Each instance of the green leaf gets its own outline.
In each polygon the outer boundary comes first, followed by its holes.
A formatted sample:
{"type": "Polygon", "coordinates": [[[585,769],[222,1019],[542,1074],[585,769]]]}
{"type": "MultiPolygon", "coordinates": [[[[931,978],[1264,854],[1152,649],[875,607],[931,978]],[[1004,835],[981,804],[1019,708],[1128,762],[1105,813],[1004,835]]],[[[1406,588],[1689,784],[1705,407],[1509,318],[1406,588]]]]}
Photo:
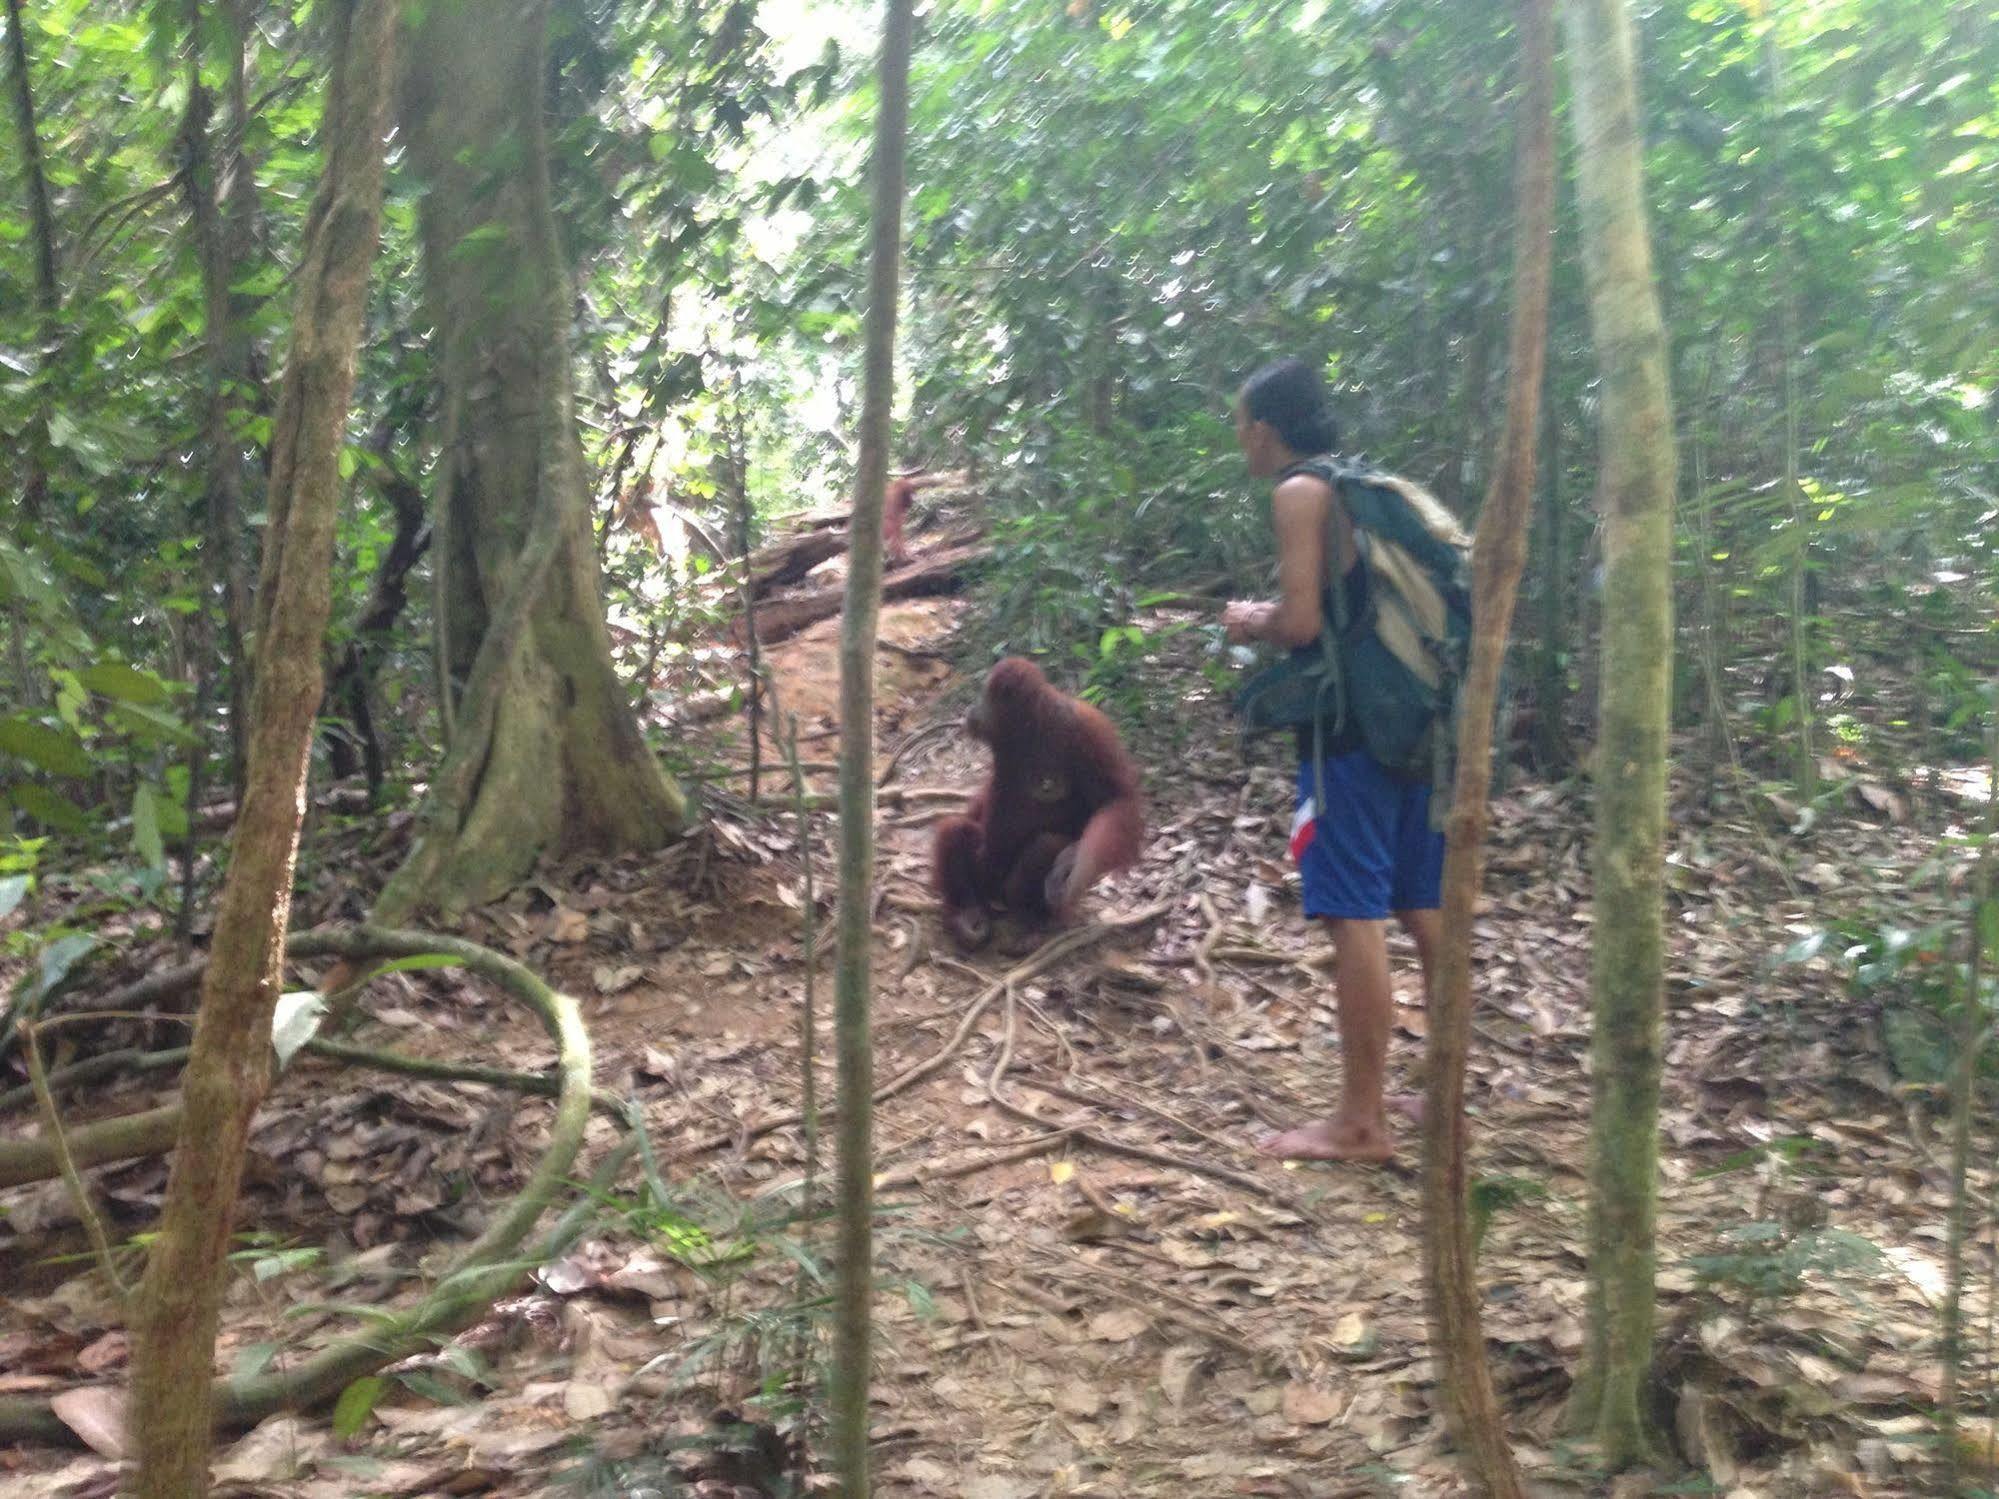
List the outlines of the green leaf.
{"type": "Polygon", "coordinates": [[[327,1012],[325,997],[316,991],[294,991],[281,996],[274,1009],[272,1039],[280,1072],[287,1066],[292,1059],[316,1034],[327,1012]]]}
{"type": "Polygon", "coordinates": [[[82,808],[68,798],[45,787],[29,783],[19,783],[12,787],[9,794],[14,806],[50,829],[81,836],[91,831],[91,819],[82,808]]]}
{"type": "Polygon", "coordinates": [[[47,998],[64,982],[78,961],[98,946],[98,939],[86,933],[69,933],[48,944],[40,953],[38,976],[28,995],[32,1001],[38,1002],[47,998]]]}
{"type": "MultiPolygon", "coordinates": [[[[1978,928],[1988,961],[1999,962],[1999,897],[1989,897],[1980,904],[1978,911],[1978,928]]],[[[4,889],[0,889],[0,915],[5,915],[4,889]]]]}
{"type": "Polygon", "coordinates": [[[258,1256],[252,1263],[253,1278],[261,1284],[294,1272],[316,1266],[323,1258],[323,1251],[317,1247],[303,1247],[258,1256]]]}
{"type": "Polygon", "coordinates": [[[915,1280],[909,1280],[904,1287],[905,1295],[913,1311],[920,1320],[927,1322],[937,1320],[938,1308],[933,1296],[927,1287],[915,1280]]]}
{"type": "Polygon", "coordinates": [[[388,1388],[389,1381],[381,1375],[369,1375],[355,1380],[344,1389],[334,1409],[332,1424],[335,1435],[344,1441],[356,1435],[367,1422],[388,1388]]]}
{"type": "Polygon", "coordinates": [[[193,745],[196,737],[178,718],[148,706],[126,702],[116,702],[109,711],[109,717],[140,739],[148,743],[163,739],[184,745],[193,745]]]}
{"type": "Polygon", "coordinates": [[[262,1342],[250,1344],[239,1351],[232,1363],[232,1377],[239,1379],[253,1379],[270,1366],[278,1351],[278,1344],[262,1342]]]}
{"type": "Polygon", "coordinates": [[[266,297],[275,293],[282,287],[283,271],[281,266],[274,264],[238,279],[229,289],[233,294],[249,297],[266,297]]]}
{"type": "Polygon", "coordinates": [[[93,692],[128,703],[150,705],[166,701],[172,695],[169,686],[157,675],[121,662],[106,662],[85,669],[77,673],[79,681],[93,692]]]}
{"type": "MultiPolygon", "coordinates": [[[[165,838],[177,841],[186,839],[189,833],[190,825],[184,801],[185,793],[184,789],[178,792],[168,791],[155,797],[155,809],[160,832],[165,838]]],[[[184,788],[185,779],[183,775],[182,782],[184,788]]]]}
{"type": "Polygon", "coordinates": [[[475,1349],[461,1344],[451,1344],[440,1351],[438,1362],[443,1367],[475,1383],[492,1384],[494,1378],[492,1368],[475,1349]]]}
{"type": "Polygon", "coordinates": [[[152,786],[142,782],[134,790],[132,813],[134,846],[147,867],[156,870],[165,868],[165,857],[160,830],[157,798],[152,786]]]}
{"type": "Polygon", "coordinates": [[[87,776],[92,768],[89,754],[79,737],[71,731],[55,728],[22,715],[0,719],[0,752],[10,753],[54,775],[75,778],[87,776]]]}
{"type": "Polygon", "coordinates": [[[80,733],[82,725],[82,713],[89,703],[89,694],[72,671],[59,670],[51,674],[58,684],[56,708],[59,716],[70,730],[80,733]]]}
{"type": "Polygon", "coordinates": [[[414,1393],[441,1406],[466,1406],[474,1403],[473,1396],[450,1384],[432,1372],[420,1369],[406,1372],[398,1376],[401,1383],[414,1393]]]}

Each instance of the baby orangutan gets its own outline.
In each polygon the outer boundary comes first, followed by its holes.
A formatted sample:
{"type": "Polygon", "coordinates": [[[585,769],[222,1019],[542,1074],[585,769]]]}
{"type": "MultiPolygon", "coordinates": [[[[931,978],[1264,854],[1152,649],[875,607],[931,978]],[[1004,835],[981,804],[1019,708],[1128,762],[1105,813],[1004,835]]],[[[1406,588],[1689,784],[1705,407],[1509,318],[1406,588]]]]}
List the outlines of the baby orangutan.
{"type": "Polygon", "coordinates": [[[992,935],[991,908],[996,905],[1032,922],[1067,921],[1096,880],[1136,862],[1144,835],[1137,769],[1111,723],[1098,709],[1056,690],[1033,661],[1009,656],[990,669],[982,697],[965,719],[966,730],[992,750],[993,767],[963,815],[942,819],[935,828],[933,873],[948,932],[965,952],[982,947],[992,935]]]}

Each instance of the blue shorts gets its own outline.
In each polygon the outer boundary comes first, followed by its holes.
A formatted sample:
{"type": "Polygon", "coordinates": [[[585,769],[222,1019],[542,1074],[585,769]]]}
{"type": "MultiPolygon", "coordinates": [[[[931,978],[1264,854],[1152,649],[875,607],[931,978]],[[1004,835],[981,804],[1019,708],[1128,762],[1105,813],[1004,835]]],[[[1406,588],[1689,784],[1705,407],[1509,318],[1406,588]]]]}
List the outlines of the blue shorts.
{"type": "Polygon", "coordinates": [[[1301,874],[1305,914],[1314,918],[1382,920],[1396,911],[1438,909],[1446,838],[1429,827],[1430,783],[1394,779],[1365,750],[1327,758],[1322,765],[1326,808],[1315,807],[1318,780],[1309,761],[1300,765],[1290,847],[1301,874]]]}

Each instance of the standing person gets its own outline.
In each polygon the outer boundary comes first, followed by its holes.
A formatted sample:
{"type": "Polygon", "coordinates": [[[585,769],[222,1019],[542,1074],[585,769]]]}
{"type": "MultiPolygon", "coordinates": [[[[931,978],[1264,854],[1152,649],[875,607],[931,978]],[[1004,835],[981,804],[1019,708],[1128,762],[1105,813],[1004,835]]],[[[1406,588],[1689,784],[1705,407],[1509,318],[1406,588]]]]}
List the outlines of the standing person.
{"type": "MultiPolygon", "coordinates": [[[[1282,1159],[1382,1162],[1394,1157],[1384,1083],[1394,1009],[1386,921],[1391,912],[1415,940],[1427,995],[1438,945],[1444,836],[1429,825],[1430,783],[1393,776],[1363,748],[1329,743],[1321,766],[1312,765],[1312,732],[1302,731],[1291,851],[1299,866],[1306,916],[1327,921],[1336,949],[1335,982],[1343,1058],[1342,1092],[1335,1114],[1259,1141],[1260,1153],[1282,1159]],[[1327,805],[1316,805],[1320,786],[1327,805]]],[[[1272,502],[1281,596],[1275,600],[1230,603],[1221,618],[1233,642],[1264,641],[1292,649],[1314,647],[1319,641],[1331,563],[1341,568],[1348,611],[1358,610],[1367,574],[1356,556],[1352,526],[1331,484],[1315,473],[1293,472],[1295,464],[1334,452],[1339,436],[1321,383],[1309,365],[1285,358],[1260,368],[1243,385],[1235,411],[1236,435],[1253,477],[1276,480],[1272,502]],[[1338,558],[1326,557],[1329,516],[1338,542],[1338,558]]],[[[1397,1110],[1415,1115],[1419,1100],[1396,1099],[1397,1110]]]]}

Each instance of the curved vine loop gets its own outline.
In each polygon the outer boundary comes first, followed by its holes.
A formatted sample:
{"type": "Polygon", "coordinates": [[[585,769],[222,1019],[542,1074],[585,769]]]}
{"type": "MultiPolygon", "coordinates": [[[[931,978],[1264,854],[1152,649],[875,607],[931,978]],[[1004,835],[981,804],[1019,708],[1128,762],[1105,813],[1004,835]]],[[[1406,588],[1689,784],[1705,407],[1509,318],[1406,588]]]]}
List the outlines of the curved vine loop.
{"type": "MultiPolygon", "coordinates": [[[[521,1247],[569,1178],[593,1104],[591,1048],[576,1002],[512,959],[465,939],[409,930],[356,926],[295,933],[286,944],[291,958],[333,957],[356,962],[443,954],[532,1009],[557,1048],[555,1111],[545,1152],[525,1185],[475,1240],[464,1248],[424,1298],[396,1319],[341,1339],[287,1369],[219,1380],[214,1404],[218,1429],[244,1429],[281,1410],[310,1407],[330,1399],[352,1381],[423,1348],[434,1335],[462,1326],[504,1292],[539,1254],[522,1259],[521,1247]]],[[[41,1398],[0,1399],[0,1440],[74,1442],[76,1437],[41,1398]]],[[[612,1173],[630,1157],[635,1141],[619,1148],[599,1171],[612,1173]]],[[[581,1226],[568,1214],[551,1243],[581,1226]]]]}

